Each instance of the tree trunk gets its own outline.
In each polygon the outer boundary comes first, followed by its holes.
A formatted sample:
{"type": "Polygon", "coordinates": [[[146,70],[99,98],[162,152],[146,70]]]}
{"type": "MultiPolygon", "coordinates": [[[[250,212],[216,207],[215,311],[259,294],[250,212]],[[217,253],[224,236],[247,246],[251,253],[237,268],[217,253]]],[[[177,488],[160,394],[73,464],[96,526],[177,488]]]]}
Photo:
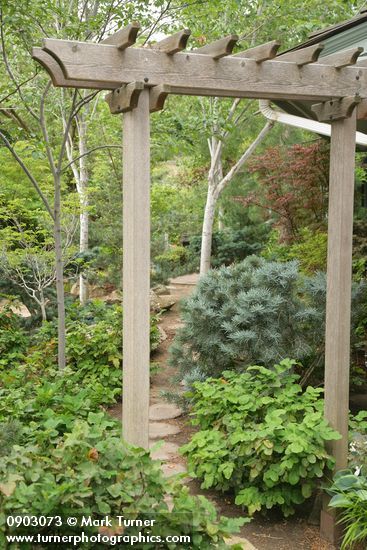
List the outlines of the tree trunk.
{"type": "Polygon", "coordinates": [[[200,265],[200,275],[204,275],[210,268],[211,262],[212,236],[215,213],[215,207],[217,198],[214,193],[214,189],[209,185],[206,204],[205,208],[203,225],[202,232],[201,254],[200,265]]]}
{"type": "Polygon", "coordinates": [[[65,356],[66,340],[65,317],[65,304],[64,293],[63,270],[63,259],[61,225],[61,183],[60,174],[56,174],[54,184],[54,231],[55,249],[56,271],[56,284],[57,298],[58,320],[58,365],[60,370],[65,369],[66,360],[65,356]]]}
{"type": "Polygon", "coordinates": [[[42,322],[48,321],[47,320],[46,307],[46,303],[44,295],[43,290],[40,290],[40,296],[39,303],[41,311],[42,318],[42,322]]]}
{"type": "MultiPolygon", "coordinates": [[[[88,207],[89,203],[88,198],[88,181],[87,158],[85,154],[87,151],[87,125],[84,117],[79,124],[79,155],[83,155],[79,160],[79,173],[78,190],[80,205],[80,231],[79,250],[81,254],[88,250],[89,240],[89,218],[88,207]]],[[[88,299],[88,282],[84,273],[81,273],[79,280],[79,295],[80,303],[84,305],[88,299]]]]}

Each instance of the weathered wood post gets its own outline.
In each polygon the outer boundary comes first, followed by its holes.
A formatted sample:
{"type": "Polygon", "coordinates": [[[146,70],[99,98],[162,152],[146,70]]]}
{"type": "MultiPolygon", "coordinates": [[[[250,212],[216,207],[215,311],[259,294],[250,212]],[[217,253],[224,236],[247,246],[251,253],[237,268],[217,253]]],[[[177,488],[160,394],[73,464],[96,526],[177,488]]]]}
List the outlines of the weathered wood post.
{"type": "Polygon", "coordinates": [[[141,90],[136,108],[123,114],[123,356],[123,437],[129,444],[148,448],[149,384],[150,354],[150,131],[149,90],[141,90]]]}
{"type": "MultiPolygon", "coordinates": [[[[335,470],[339,470],[347,467],[348,449],[349,380],[350,362],[350,328],[351,306],[352,255],[355,152],[356,110],[354,107],[351,116],[332,122],[329,195],[328,233],[327,287],[325,364],[325,416],[333,428],[342,435],[342,439],[330,443],[329,450],[336,460],[335,470]]],[[[340,531],[337,527],[335,513],[328,508],[326,501],[321,516],[321,533],[334,543],[338,542],[340,531]]]]}

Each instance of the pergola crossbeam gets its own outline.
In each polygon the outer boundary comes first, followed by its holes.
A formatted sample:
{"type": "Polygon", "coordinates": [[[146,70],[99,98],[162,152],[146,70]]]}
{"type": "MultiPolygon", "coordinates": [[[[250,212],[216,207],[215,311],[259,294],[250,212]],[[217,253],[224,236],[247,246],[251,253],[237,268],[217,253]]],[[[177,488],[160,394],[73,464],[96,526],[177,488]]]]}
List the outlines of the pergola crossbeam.
{"type": "Polygon", "coordinates": [[[356,64],[358,58],[364,50],[361,46],[356,48],[353,48],[325,56],[320,60],[320,63],[333,66],[335,69],[340,69],[347,66],[356,64]]]}
{"type": "Polygon", "coordinates": [[[217,60],[221,58],[232,54],[232,52],[239,38],[238,35],[230,35],[206,45],[195,50],[194,49],[194,53],[197,53],[210,56],[213,59],[217,60]]]}
{"type": "Polygon", "coordinates": [[[152,45],[151,44],[151,48],[167,54],[172,55],[185,49],[191,32],[189,29],[184,29],[152,45]]]}
{"type": "Polygon", "coordinates": [[[140,27],[140,22],[133,22],[102,41],[101,44],[107,45],[111,45],[116,46],[119,50],[123,50],[135,44],[140,27]]]}
{"type": "Polygon", "coordinates": [[[268,60],[275,58],[278,50],[281,44],[279,41],[274,40],[264,44],[251,48],[247,50],[241,51],[233,55],[236,57],[251,59],[259,63],[268,60]]]}
{"type": "Polygon", "coordinates": [[[307,64],[316,62],[318,59],[320,54],[324,48],[324,44],[317,44],[308,47],[281,54],[277,57],[277,60],[284,61],[295,62],[298,66],[302,66],[307,64]]]}
{"type": "Polygon", "coordinates": [[[142,81],[149,87],[165,84],[172,86],[172,93],[186,95],[271,99],[306,100],[321,102],[337,98],[352,96],[359,92],[362,98],[367,98],[367,68],[355,67],[348,67],[337,69],[324,63],[312,63],[299,67],[296,63],[278,60],[270,60],[259,63],[252,59],[229,55],[221,59],[214,59],[218,50],[210,55],[201,53],[198,49],[194,52],[177,53],[171,56],[150,48],[130,48],[120,51],[115,47],[97,44],[49,39],[45,39],[43,48],[58,61],[66,80],[80,81],[80,87],[84,87],[90,82],[89,88],[99,88],[103,85],[108,89],[113,89],[132,82],[142,81]]]}

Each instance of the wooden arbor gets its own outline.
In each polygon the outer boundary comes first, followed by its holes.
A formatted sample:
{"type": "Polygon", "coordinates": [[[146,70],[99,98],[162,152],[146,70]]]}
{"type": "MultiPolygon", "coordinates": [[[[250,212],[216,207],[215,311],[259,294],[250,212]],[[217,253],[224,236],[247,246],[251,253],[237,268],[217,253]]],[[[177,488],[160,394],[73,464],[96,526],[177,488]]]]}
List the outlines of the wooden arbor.
{"type": "MultiPolygon", "coordinates": [[[[33,48],[33,56],[48,71],[55,86],[111,90],[107,98],[112,113],[124,113],[123,151],[124,239],[123,296],[124,303],[123,434],[128,443],[148,447],[149,367],[149,315],[150,237],[150,148],[149,113],[162,109],[167,95],[173,94],[244,98],[310,100],[315,102],[314,111],[320,120],[329,121],[332,127],[329,205],[325,381],[325,415],[332,426],[342,434],[343,438],[332,444],[330,449],[336,460],[337,470],[347,465],[351,282],[352,236],[356,118],[366,113],[367,85],[367,66],[357,60],[363,48],[356,48],[317,59],[324,45],[318,44],[275,57],[280,44],[275,41],[232,55],[238,36],[232,35],[195,50],[184,51],[191,31],[183,30],[150,47],[133,47],[139,30],[138,23],[132,23],[99,44],[49,39],[44,39],[43,48],[33,48]]],[[[333,531],[333,517],[325,510],[322,519],[322,529],[330,537],[333,531]]]]}

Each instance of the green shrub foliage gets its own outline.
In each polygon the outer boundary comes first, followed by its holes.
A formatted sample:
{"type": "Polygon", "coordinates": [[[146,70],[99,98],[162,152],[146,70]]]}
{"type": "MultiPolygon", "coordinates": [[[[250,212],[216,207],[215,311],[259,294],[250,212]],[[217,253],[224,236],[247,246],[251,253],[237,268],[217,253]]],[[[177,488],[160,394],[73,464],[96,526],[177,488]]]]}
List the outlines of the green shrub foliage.
{"type": "MultiPolygon", "coordinates": [[[[190,496],[187,489],[178,482],[167,482],[163,477],[159,463],[152,461],[147,451],[127,446],[122,440],[118,423],[102,413],[89,413],[87,420],[77,420],[70,431],[52,445],[47,442],[22,446],[14,445],[9,455],[0,458],[0,541],[5,545],[5,534],[22,533],[22,529],[13,530],[5,524],[4,515],[60,516],[64,523],[68,516],[76,517],[80,522],[83,515],[101,519],[108,514],[112,519],[122,515],[127,519],[149,519],[155,522],[141,534],[165,537],[174,534],[190,535],[192,542],[184,547],[191,548],[211,548],[217,544],[219,548],[227,548],[222,539],[238,528],[247,520],[220,518],[218,522],[214,506],[205,499],[190,496]],[[165,498],[167,494],[172,497],[173,509],[169,511],[165,498]]],[[[74,530],[66,524],[58,527],[27,527],[24,533],[80,534],[80,523],[74,530]]],[[[123,532],[116,523],[108,532],[108,536],[125,535],[137,535],[142,529],[136,526],[126,527],[123,532]]],[[[98,527],[84,527],[84,531],[90,535],[101,533],[98,527]]],[[[156,544],[145,542],[136,548],[157,548],[156,544]]],[[[159,548],[176,548],[175,544],[162,543],[159,548]]],[[[95,548],[94,544],[83,543],[82,548],[95,548]]],[[[29,546],[21,546],[25,550],[29,546]]]]}
{"type": "MultiPolygon", "coordinates": [[[[306,366],[322,361],[324,338],[324,317],[326,290],[325,275],[319,273],[310,278],[299,274],[298,263],[294,261],[284,263],[268,261],[251,255],[239,264],[210,271],[201,278],[195,291],[182,307],[182,317],[185,324],[178,332],[171,350],[171,363],[179,369],[186,382],[211,376],[218,376],[225,370],[244,370],[247,365],[258,364],[269,366],[291,355],[306,366]]],[[[355,313],[353,323],[357,322],[363,288],[360,284],[354,290],[355,313]]]]}
{"type": "Polygon", "coordinates": [[[367,479],[366,475],[356,475],[350,470],[342,470],[335,475],[333,484],[328,492],[333,496],[329,504],[333,508],[341,510],[341,521],[345,527],[342,545],[342,550],[354,548],[366,548],[367,542],[367,479]]]}
{"type": "Polygon", "coordinates": [[[189,472],[202,480],[202,487],[235,492],[236,504],[246,507],[249,514],[278,505],[285,516],[294,513],[296,505],[303,503],[312,493],[325,468],[333,468],[333,461],[324,448],[325,441],[339,439],[339,435],[329,427],[323,417],[323,400],[319,397],[323,390],[310,387],[304,392],[298,383],[299,376],[292,373],[293,361],[285,360],[271,369],[255,366],[248,368],[246,373],[238,374],[232,371],[224,372],[223,377],[194,383],[195,390],[190,396],[193,401],[194,422],[200,429],[181,450],[188,460],[189,472]]]}
{"type": "MultiPolygon", "coordinates": [[[[227,548],[223,538],[238,530],[248,520],[219,518],[213,505],[203,497],[193,497],[181,483],[163,479],[159,463],[151,460],[148,452],[127,446],[121,438],[121,424],[106,414],[106,407],[115,404],[121,392],[121,342],[122,312],[120,306],[108,306],[101,302],[92,302],[83,308],[75,304],[67,312],[67,341],[69,364],[61,373],[56,366],[56,328],[54,323],[46,323],[34,335],[32,348],[26,340],[21,327],[13,313],[6,311],[0,318],[0,342],[6,343],[6,330],[10,333],[9,345],[3,348],[5,358],[0,368],[0,548],[6,548],[5,535],[23,533],[6,525],[6,515],[62,516],[91,516],[96,519],[121,515],[131,519],[154,519],[156,523],[149,527],[150,535],[189,535],[192,542],[184,547],[195,549],[227,548]],[[173,511],[168,510],[167,495],[172,499],[173,511]],[[14,346],[22,352],[14,355],[14,346]]],[[[69,526],[26,528],[23,534],[73,534],[69,526]]],[[[156,316],[152,319],[151,348],[156,346],[158,334],[156,316]]],[[[125,535],[137,535],[137,527],[125,528],[125,535]]],[[[85,527],[85,532],[98,535],[98,527],[85,527]]],[[[157,544],[143,543],[136,548],[157,548],[157,544]]],[[[173,549],[180,545],[163,543],[158,547],[173,549]]],[[[107,534],[114,536],[122,533],[114,528],[107,534]]],[[[22,550],[32,550],[32,546],[22,542],[22,550]]],[[[79,548],[96,548],[95,544],[82,544],[79,548]]],[[[79,525],[74,534],[81,534],[79,525]]]]}

